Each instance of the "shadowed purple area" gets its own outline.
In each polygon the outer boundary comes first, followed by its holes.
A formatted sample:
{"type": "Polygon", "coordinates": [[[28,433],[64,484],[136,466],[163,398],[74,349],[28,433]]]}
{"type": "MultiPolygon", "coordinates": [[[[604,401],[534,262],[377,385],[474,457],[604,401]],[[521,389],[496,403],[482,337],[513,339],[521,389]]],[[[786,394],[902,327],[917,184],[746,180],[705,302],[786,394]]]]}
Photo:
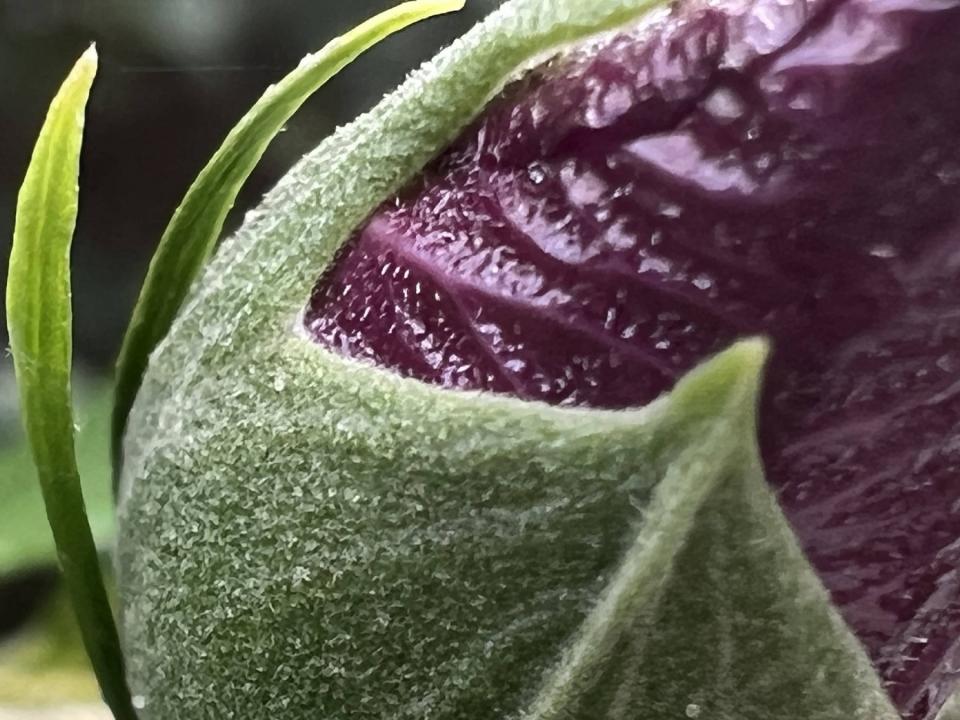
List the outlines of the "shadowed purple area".
{"type": "Polygon", "coordinates": [[[865,646],[905,719],[931,720],[960,675],[960,5],[952,0],[743,1],[687,4],[649,31],[606,37],[542,66],[515,83],[407,190],[373,214],[314,293],[305,322],[317,342],[429,383],[509,393],[553,403],[617,408],[644,404],[668,389],[683,372],[740,336],[765,332],[776,342],[761,414],[761,442],[768,475],[813,564],[865,646]]]}

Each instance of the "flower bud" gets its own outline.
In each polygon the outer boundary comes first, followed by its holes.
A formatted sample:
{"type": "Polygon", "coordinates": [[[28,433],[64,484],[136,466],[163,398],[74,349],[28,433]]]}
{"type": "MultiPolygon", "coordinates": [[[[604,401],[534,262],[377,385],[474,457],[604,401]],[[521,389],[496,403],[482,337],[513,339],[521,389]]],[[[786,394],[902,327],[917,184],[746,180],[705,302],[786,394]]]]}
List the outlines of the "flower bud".
{"type": "Polygon", "coordinates": [[[514,0],[418,72],[374,110],[320,145],[285,178],[220,252],[152,362],[127,432],[118,563],[132,687],[143,701],[142,718],[510,718],[933,719],[954,687],[960,608],[957,589],[960,443],[960,142],[960,4],[935,0],[685,1],[651,12],[643,0],[514,0]]]}

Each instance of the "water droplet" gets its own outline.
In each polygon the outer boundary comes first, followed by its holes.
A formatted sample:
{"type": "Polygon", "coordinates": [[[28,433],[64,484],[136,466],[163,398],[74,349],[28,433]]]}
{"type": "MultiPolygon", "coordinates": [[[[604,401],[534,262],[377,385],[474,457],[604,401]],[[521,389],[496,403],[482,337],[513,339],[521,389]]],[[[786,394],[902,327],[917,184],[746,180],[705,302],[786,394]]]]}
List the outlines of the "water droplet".
{"type": "Polygon", "coordinates": [[[938,180],[945,185],[954,185],[960,182],[960,164],[954,163],[947,163],[940,169],[936,173],[938,180]]]}
{"type": "Polygon", "coordinates": [[[285,382],[282,376],[279,375],[274,378],[273,385],[275,391],[279,393],[283,392],[285,388],[285,382]]]}
{"type": "Polygon", "coordinates": [[[669,218],[679,218],[683,213],[683,208],[678,204],[670,202],[662,202],[659,208],[659,213],[663,216],[669,218]]]}
{"type": "Polygon", "coordinates": [[[774,154],[767,152],[768,153],[763,153],[756,157],[754,161],[754,166],[758,173],[764,173],[770,170],[773,166],[776,158],[774,154]]]}
{"type": "Polygon", "coordinates": [[[641,263],[639,269],[640,273],[647,273],[652,272],[662,274],[666,274],[670,272],[671,268],[670,262],[666,259],[654,257],[644,258],[641,263]]]}
{"type": "Polygon", "coordinates": [[[418,318],[413,317],[406,320],[406,324],[413,332],[416,337],[421,337],[426,334],[426,325],[418,318]]]}
{"type": "Polygon", "coordinates": [[[701,713],[701,707],[697,704],[691,703],[687,705],[685,710],[685,714],[687,718],[696,718],[700,717],[701,713]]]}
{"type": "Polygon", "coordinates": [[[526,368],[526,362],[521,359],[511,359],[504,363],[504,367],[512,372],[517,373],[523,372],[526,368]]]}
{"type": "Polygon", "coordinates": [[[951,372],[955,369],[956,365],[953,358],[950,354],[945,354],[937,359],[936,363],[937,367],[945,372],[951,372]]]}
{"type": "Polygon", "coordinates": [[[724,121],[732,121],[741,118],[745,113],[746,108],[740,97],[730,90],[726,88],[719,88],[710,95],[705,102],[705,108],[714,118],[724,121]]]}
{"type": "Polygon", "coordinates": [[[131,699],[132,704],[135,709],[140,710],[144,709],[147,705],[145,696],[141,695],[133,695],[131,699]]]}
{"type": "Polygon", "coordinates": [[[538,163],[531,163],[527,169],[527,173],[530,180],[536,185],[542,184],[546,178],[546,172],[542,165],[538,163]]]}
{"type": "Polygon", "coordinates": [[[888,243],[880,243],[870,248],[869,252],[871,256],[884,259],[891,259],[897,257],[899,253],[898,249],[894,246],[888,243]]]}
{"type": "Polygon", "coordinates": [[[802,90],[791,97],[788,104],[791,109],[798,110],[812,110],[816,105],[816,101],[814,96],[810,91],[802,90]]]}

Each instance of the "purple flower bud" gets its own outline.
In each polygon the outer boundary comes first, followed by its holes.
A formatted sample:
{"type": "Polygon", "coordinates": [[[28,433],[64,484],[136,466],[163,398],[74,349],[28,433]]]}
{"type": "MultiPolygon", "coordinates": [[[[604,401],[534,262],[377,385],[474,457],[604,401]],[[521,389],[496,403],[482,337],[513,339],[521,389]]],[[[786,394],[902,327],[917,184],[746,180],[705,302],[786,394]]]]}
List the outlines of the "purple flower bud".
{"type": "Polygon", "coordinates": [[[956,683],[960,658],[960,133],[960,4],[949,0],[851,0],[687,2],[645,29],[604,36],[531,70],[511,85],[401,195],[383,205],[360,229],[334,269],[318,283],[305,322],[317,343],[445,387],[489,390],[557,404],[620,408],[643,405],[670,389],[683,372],[743,335],[766,334],[775,344],[759,421],[767,476],[811,561],[907,719],[931,719],[956,683]]]}

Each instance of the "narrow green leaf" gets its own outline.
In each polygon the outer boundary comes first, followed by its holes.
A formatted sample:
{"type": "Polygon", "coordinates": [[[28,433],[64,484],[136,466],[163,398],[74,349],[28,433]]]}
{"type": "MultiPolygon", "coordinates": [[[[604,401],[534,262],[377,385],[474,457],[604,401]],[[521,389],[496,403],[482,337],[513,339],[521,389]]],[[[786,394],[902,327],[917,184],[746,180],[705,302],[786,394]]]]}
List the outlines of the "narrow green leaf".
{"type": "Polygon", "coordinates": [[[105,699],[118,720],[135,719],[125,679],[123,661],[116,628],[101,573],[98,554],[87,518],[74,449],[74,424],[71,393],[72,319],[69,255],[78,209],[78,179],[85,107],[97,68],[96,50],[92,47],[80,58],[54,99],[42,129],[18,199],[7,289],[7,319],[21,403],[21,416],[33,454],[47,512],[67,586],[79,619],[83,639],[105,699]]]}
{"type": "MultiPolygon", "coordinates": [[[[0,578],[39,567],[53,567],[57,560],[55,546],[45,514],[43,501],[30,449],[21,434],[13,431],[9,444],[0,448],[0,506],[4,509],[3,521],[0,525],[0,578]]],[[[110,412],[112,405],[112,386],[104,381],[85,381],[82,376],[74,389],[77,424],[76,451],[86,509],[95,543],[101,551],[113,541],[115,528],[113,502],[110,486],[109,435],[110,412]]],[[[18,422],[18,413],[12,413],[14,422],[18,422]]]]}
{"type": "Polygon", "coordinates": [[[417,0],[399,5],[372,18],[303,60],[297,68],[267,91],[232,131],[190,188],[165,231],[150,266],[119,355],[116,374],[116,395],[112,434],[114,466],[119,468],[122,439],[130,409],[141,383],[150,353],[166,335],[191,285],[212,251],[228,214],[242,186],[275,136],[306,99],[361,54],[387,37],[423,19],[461,9],[465,0],[417,0]]]}

